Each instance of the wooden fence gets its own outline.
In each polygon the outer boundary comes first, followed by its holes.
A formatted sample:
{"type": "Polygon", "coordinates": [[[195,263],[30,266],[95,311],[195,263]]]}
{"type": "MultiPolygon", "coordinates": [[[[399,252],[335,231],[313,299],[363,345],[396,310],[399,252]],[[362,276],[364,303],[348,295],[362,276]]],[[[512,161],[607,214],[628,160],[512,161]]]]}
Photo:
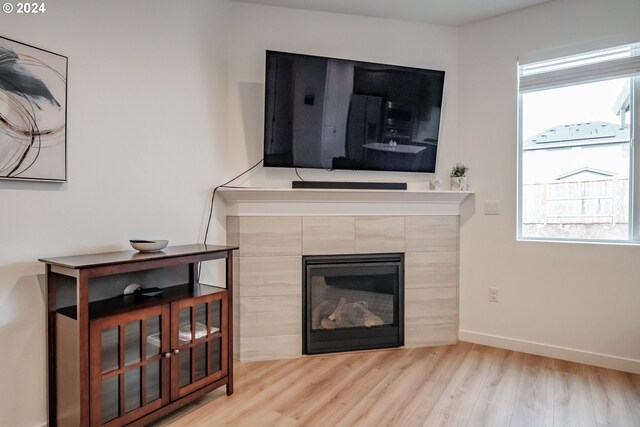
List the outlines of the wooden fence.
{"type": "Polygon", "coordinates": [[[564,181],[556,183],[530,184],[523,185],[523,224],[613,224],[628,223],[629,199],[629,179],[607,179],[605,180],[579,181],[564,181]]]}

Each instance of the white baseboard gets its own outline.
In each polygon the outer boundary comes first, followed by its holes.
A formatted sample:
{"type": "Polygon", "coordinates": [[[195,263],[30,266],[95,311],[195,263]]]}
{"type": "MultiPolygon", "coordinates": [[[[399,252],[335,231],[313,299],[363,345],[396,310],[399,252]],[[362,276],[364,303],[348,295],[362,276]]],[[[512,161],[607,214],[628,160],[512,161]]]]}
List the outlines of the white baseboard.
{"type": "Polygon", "coordinates": [[[463,330],[459,330],[459,340],[462,341],[538,355],[601,367],[611,369],[640,374],[640,360],[626,358],[556,346],[534,342],[487,334],[463,330]]]}

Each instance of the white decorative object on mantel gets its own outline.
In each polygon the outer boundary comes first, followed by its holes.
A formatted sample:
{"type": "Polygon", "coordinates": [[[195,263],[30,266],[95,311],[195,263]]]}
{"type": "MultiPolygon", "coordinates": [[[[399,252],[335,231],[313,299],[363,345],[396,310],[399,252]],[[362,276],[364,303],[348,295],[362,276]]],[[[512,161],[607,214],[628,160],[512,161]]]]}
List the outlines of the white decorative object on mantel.
{"type": "Polygon", "coordinates": [[[467,179],[466,177],[451,177],[450,180],[450,187],[452,191],[467,191],[468,188],[467,179]]]}
{"type": "Polygon", "coordinates": [[[467,191],[468,187],[466,177],[466,173],[469,169],[465,164],[461,163],[457,163],[451,170],[450,178],[450,189],[453,191],[467,191]]]}
{"type": "Polygon", "coordinates": [[[437,179],[437,178],[429,182],[429,189],[433,191],[434,190],[441,190],[441,183],[440,179],[437,179]]]}

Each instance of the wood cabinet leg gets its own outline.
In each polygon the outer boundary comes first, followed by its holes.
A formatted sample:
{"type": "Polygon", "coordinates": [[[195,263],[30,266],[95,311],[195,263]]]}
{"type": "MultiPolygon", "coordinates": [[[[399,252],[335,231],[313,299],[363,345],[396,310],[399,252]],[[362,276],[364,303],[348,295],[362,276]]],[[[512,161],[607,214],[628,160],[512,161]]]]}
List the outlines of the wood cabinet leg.
{"type": "Polygon", "coordinates": [[[47,349],[48,371],[48,408],[49,426],[57,427],[57,371],[56,350],[57,346],[56,339],[56,312],[57,306],[56,301],[56,278],[54,274],[51,270],[51,265],[47,264],[46,269],[47,295],[48,306],[47,315],[47,328],[48,332],[47,349]]]}
{"type": "Polygon", "coordinates": [[[227,297],[228,329],[227,333],[228,345],[227,361],[228,365],[228,381],[226,391],[227,396],[233,394],[233,356],[234,358],[233,349],[233,250],[227,251],[226,270],[226,281],[227,297]]]}

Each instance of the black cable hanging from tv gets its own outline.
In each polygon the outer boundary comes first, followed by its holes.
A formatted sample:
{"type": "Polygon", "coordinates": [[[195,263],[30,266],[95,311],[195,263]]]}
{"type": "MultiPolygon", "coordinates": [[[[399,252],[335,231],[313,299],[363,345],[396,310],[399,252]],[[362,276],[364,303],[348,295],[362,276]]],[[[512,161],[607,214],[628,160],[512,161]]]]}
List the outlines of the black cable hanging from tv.
{"type": "Polygon", "coordinates": [[[263,162],[263,158],[251,167],[235,177],[228,181],[223,184],[216,186],[212,192],[211,201],[205,233],[203,241],[203,244],[207,244],[207,240],[211,222],[216,191],[221,187],[225,187],[232,182],[249,172],[255,168],[261,163],[263,162]]]}
{"type": "MultiPolygon", "coordinates": [[[[241,177],[255,168],[261,163],[265,160],[262,158],[255,164],[240,174],[236,176],[228,181],[222,184],[215,187],[212,193],[208,216],[206,229],[203,241],[203,244],[206,245],[210,227],[212,219],[215,197],[217,190],[222,187],[233,188],[238,188],[236,187],[227,187],[230,183],[241,177]]],[[[198,269],[196,281],[200,282],[199,281],[200,276],[201,272],[201,263],[198,263],[198,269]]]]}

